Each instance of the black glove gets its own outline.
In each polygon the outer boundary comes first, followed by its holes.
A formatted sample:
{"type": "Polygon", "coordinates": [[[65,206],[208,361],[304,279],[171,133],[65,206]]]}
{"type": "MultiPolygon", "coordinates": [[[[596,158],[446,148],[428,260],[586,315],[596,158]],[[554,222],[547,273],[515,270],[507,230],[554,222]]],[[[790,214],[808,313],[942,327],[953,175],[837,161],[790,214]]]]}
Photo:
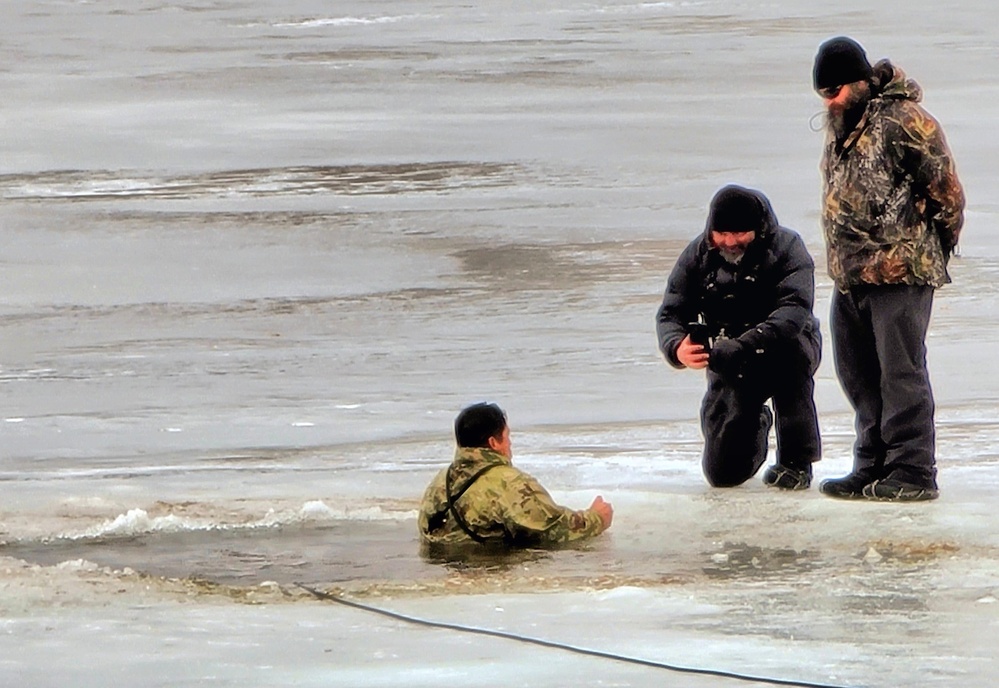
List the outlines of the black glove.
{"type": "Polygon", "coordinates": [[[715,340],[708,362],[708,368],[720,376],[728,378],[736,378],[741,376],[748,353],[748,347],[738,339],[725,338],[715,340]]]}

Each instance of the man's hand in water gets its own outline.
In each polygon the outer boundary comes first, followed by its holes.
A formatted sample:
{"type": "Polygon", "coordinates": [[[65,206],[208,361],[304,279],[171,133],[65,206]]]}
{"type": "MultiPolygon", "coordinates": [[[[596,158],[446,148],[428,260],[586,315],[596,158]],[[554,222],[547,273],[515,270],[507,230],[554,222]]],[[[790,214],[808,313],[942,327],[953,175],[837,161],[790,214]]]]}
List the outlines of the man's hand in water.
{"type": "Polygon", "coordinates": [[[613,509],[611,504],[603,500],[602,496],[598,495],[589,508],[598,514],[604,525],[604,530],[608,529],[611,525],[613,517],[613,509]]]}

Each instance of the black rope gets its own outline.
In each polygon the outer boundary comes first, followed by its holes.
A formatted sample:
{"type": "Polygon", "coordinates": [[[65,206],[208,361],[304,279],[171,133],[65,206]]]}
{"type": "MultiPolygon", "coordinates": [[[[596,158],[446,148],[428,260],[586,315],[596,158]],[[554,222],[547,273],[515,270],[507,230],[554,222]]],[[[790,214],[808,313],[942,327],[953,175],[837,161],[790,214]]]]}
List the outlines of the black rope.
{"type": "Polygon", "coordinates": [[[416,625],[494,637],[556,649],[583,655],[676,672],[719,677],[742,681],[762,683],[781,686],[793,686],[803,688],[845,688],[847,687],[803,681],[758,677],[719,670],[678,666],[665,663],[574,646],[558,642],[496,630],[424,619],[365,604],[340,596],[321,591],[300,583],[295,583],[296,586],[308,592],[320,600],[330,601],[350,607],[416,625]]]}

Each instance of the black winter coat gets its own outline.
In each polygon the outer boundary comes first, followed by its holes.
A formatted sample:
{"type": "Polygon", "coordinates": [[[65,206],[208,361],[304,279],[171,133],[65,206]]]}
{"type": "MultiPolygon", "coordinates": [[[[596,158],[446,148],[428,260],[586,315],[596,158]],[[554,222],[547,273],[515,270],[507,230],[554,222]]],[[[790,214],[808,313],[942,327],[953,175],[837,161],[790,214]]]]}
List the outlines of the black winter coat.
{"type": "Polygon", "coordinates": [[[710,241],[710,228],[706,227],[703,235],[689,244],[680,255],[669,277],[663,301],[657,316],[657,331],[660,350],[674,367],[683,368],[676,355],[677,347],[686,335],[689,323],[700,319],[707,325],[713,338],[738,338],[750,352],[778,354],[791,348],[803,349],[811,359],[817,361],[820,354],[819,324],[813,313],[814,297],[814,262],[797,232],[779,225],[769,200],[762,194],[757,194],[766,211],[766,221],[738,264],[728,263],[710,241]]]}

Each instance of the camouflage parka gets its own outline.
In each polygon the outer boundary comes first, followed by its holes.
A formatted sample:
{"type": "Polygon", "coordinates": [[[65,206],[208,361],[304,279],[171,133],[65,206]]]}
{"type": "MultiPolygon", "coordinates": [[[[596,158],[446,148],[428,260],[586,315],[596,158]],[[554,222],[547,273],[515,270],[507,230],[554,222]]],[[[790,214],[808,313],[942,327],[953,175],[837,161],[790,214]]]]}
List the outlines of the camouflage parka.
{"type": "Polygon", "coordinates": [[[839,146],[832,132],[828,132],[821,167],[823,182],[822,223],[826,241],[829,275],[842,293],[859,284],[898,284],[940,286],[951,281],[946,267],[962,228],[965,199],[945,137],[938,122],[921,107],[922,91],[920,86],[887,60],[880,60],[873,69],[872,96],[859,123],[839,146]]]}
{"type": "Polygon", "coordinates": [[[449,510],[447,491],[449,471],[452,495],[459,495],[454,502],[454,507],[469,529],[483,541],[511,546],[540,546],[560,544],[598,535],[605,529],[598,513],[588,509],[576,511],[557,505],[536,479],[514,467],[509,458],[490,449],[458,447],[452,465],[438,473],[426,490],[422,500],[418,521],[421,540],[429,544],[456,544],[474,542],[449,510]],[[491,466],[467,487],[468,481],[482,470],[491,466]]]}

